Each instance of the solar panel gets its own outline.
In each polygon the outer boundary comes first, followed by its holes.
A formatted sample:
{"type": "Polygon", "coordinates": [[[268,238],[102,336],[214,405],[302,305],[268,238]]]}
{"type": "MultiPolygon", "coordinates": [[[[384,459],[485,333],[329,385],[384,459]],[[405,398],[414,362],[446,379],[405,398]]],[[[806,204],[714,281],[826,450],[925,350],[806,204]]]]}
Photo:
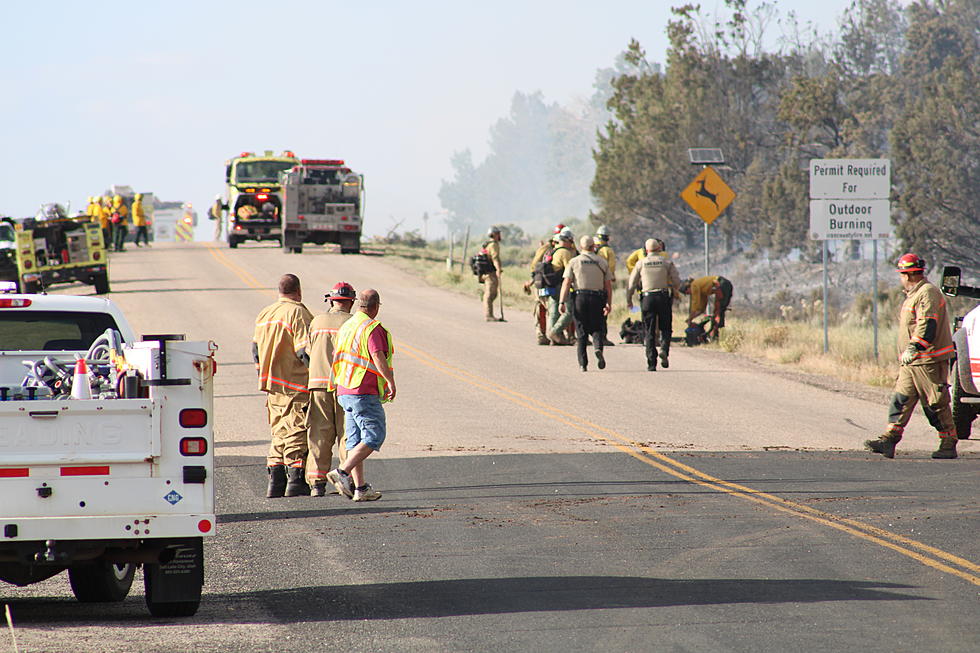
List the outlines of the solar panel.
{"type": "Polygon", "coordinates": [[[725,161],[721,148],[689,148],[688,153],[691,164],[699,165],[716,164],[723,164],[725,161]]]}

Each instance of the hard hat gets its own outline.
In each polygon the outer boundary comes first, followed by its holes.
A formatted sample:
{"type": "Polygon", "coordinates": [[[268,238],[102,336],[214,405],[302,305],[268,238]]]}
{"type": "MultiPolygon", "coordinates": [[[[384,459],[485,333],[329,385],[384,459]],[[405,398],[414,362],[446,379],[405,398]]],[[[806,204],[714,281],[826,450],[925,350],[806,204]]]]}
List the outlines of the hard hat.
{"type": "Polygon", "coordinates": [[[898,259],[897,268],[898,272],[902,273],[909,272],[923,272],[926,266],[926,262],[916,254],[912,253],[906,253],[898,259]]]}
{"type": "Polygon", "coordinates": [[[570,228],[565,227],[560,230],[559,235],[560,239],[566,240],[573,241],[574,237],[572,232],[570,228]]]}
{"type": "Polygon", "coordinates": [[[143,196],[141,193],[136,193],[134,196],[134,200],[141,200],[143,196]]]}
{"type": "Polygon", "coordinates": [[[356,297],[356,292],[352,285],[346,282],[338,282],[326,296],[325,294],[325,301],[334,300],[346,300],[353,301],[356,297]]]}
{"type": "Polygon", "coordinates": [[[221,194],[217,194],[214,199],[216,200],[214,201],[221,201],[222,197],[222,195],[221,194]]]}
{"type": "Polygon", "coordinates": [[[608,238],[610,234],[609,228],[605,225],[601,225],[596,231],[596,235],[604,239],[608,238]]]}
{"type": "Polygon", "coordinates": [[[496,226],[492,226],[488,229],[487,234],[487,236],[491,236],[491,238],[493,234],[497,234],[501,233],[501,230],[496,226]]]}
{"type": "Polygon", "coordinates": [[[564,224],[560,223],[555,226],[554,230],[554,234],[559,234],[562,230],[566,228],[564,224]]]}

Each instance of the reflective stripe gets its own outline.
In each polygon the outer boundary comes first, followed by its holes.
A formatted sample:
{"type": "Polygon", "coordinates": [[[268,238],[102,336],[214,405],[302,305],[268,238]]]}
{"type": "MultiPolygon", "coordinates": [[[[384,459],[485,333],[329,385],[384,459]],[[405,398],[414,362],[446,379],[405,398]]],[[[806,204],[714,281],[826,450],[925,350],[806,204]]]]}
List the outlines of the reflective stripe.
{"type": "Polygon", "coordinates": [[[338,332],[338,328],[325,328],[323,329],[316,329],[311,331],[311,335],[334,335],[338,332]]]}
{"type": "Polygon", "coordinates": [[[286,329],[291,335],[293,332],[291,325],[284,321],[278,320],[266,321],[268,322],[257,323],[255,327],[263,327],[275,325],[279,325],[286,329]]]}
{"type": "Polygon", "coordinates": [[[307,386],[299,384],[294,384],[270,375],[260,375],[260,381],[267,381],[284,386],[284,387],[304,392],[308,391],[307,386]]]}
{"type": "Polygon", "coordinates": [[[928,351],[919,353],[916,357],[918,359],[931,358],[955,351],[955,347],[951,345],[940,350],[932,351],[928,351]]]}

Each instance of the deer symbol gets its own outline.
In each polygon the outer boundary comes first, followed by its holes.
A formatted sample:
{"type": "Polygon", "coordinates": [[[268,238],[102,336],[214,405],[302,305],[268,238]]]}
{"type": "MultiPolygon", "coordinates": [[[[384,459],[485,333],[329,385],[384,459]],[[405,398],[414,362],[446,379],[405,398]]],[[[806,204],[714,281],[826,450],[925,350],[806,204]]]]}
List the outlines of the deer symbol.
{"type": "Polygon", "coordinates": [[[702,180],[698,180],[699,188],[695,192],[695,194],[706,198],[710,201],[717,207],[719,206],[716,200],[717,195],[708,191],[705,187],[705,180],[701,179],[702,180]]]}

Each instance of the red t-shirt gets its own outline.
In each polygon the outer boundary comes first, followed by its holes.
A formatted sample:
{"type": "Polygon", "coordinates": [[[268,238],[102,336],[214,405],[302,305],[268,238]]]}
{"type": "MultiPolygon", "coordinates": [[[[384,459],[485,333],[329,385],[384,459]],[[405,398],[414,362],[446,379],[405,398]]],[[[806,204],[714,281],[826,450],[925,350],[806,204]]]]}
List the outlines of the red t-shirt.
{"type": "MultiPolygon", "coordinates": [[[[336,391],[338,395],[379,395],[377,378],[379,376],[369,371],[365,374],[359,387],[355,389],[346,388],[338,385],[336,391]]],[[[369,337],[368,348],[370,353],[376,353],[380,352],[385,358],[388,354],[387,331],[381,324],[374,328],[369,337]]]]}

